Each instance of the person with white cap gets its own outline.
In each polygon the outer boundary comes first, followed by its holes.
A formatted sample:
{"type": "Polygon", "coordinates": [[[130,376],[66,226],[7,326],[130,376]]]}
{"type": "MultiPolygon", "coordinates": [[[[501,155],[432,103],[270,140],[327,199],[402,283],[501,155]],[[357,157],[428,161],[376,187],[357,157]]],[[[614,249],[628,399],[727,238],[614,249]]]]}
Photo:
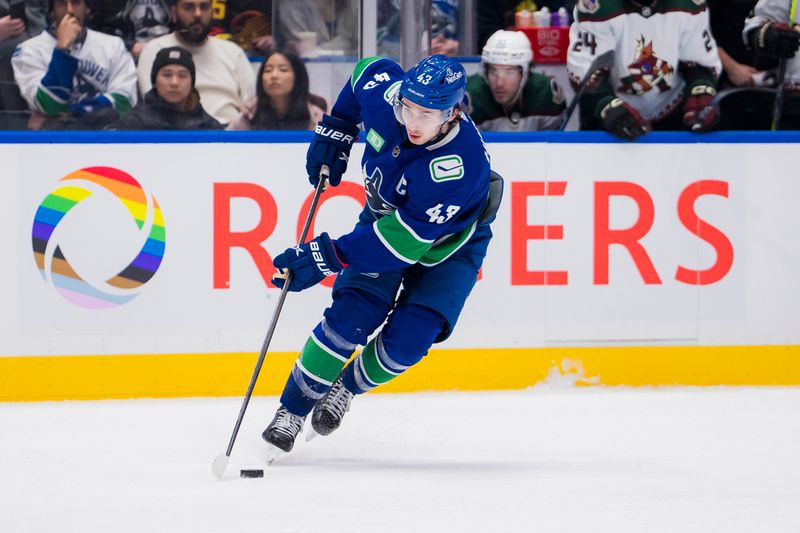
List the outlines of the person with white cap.
{"type": "Polygon", "coordinates": [[[529,131],[558,129],[566,108],[564,94],[553,78],[533,71],[533,54],[529,40],[523,32],[498,30],[488,40],[481,53],[481,72],[469,77],[467,87],[470,107],[469,114],[481,131],[529,131]]]}

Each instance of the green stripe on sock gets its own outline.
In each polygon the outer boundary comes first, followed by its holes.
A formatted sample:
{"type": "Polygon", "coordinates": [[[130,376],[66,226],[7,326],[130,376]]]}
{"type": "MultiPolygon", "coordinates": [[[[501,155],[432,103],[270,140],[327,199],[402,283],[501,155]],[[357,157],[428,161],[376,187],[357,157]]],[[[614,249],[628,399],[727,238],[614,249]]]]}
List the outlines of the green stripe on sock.
{"type": "Polygon", "coordinates": [[[309,338],[300,355],[300,361],[303,368],[314,376],[326,381],[331,382],[336,380],[345,364],[345,362],[337,358],[318,345],[312,334],[309,338]]]}
{"type": "Polygon", "coordinates": [[[378,361],[374,340],[369,342],[360,355],[362,359],[364,369],[368,379],[376,384],[383,384],[396,377],[396,375],[388,372],[382,367],[378,361]]]}

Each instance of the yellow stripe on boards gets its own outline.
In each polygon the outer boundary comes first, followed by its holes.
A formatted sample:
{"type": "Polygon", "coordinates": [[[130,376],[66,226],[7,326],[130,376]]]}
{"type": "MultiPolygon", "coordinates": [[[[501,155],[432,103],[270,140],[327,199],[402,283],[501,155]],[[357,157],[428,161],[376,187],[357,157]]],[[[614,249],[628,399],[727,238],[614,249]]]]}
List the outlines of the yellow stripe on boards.
{"type": "MultiPolygon", "coordinates": [[[[390,382],[378,388],[376,392],[401,392],[455,390],[498,390],[523,389],[550,380],[582,386],[715,386],[719,385],[800,386],[800,345],[782,346],[722,346],[554,348],[486,349],[434,349],[422,362],[390,382]]],[[[258,355],[254,353],[227,353],[223,354],[182,354],[91,356],[0,357],[0,401],[26,401],[213,396],[244,396],[258,355]]],[[[255,395],[279,395],[297,355],[294,351],[267,354],[255,391],[255,395]]]]}

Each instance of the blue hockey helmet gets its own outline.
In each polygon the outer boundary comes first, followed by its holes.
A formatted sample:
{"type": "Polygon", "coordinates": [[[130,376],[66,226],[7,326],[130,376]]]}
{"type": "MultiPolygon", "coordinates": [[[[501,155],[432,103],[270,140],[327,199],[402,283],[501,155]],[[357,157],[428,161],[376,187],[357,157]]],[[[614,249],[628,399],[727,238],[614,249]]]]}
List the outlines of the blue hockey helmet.
{"type": "Polygon", "coordinates": [[[467,75],[464,68],[457,60],[438,54],[425,58],[405,74],[399,90],[399,97],[429,109],[447,110],[456,106],[464,99],[467,75]]]}

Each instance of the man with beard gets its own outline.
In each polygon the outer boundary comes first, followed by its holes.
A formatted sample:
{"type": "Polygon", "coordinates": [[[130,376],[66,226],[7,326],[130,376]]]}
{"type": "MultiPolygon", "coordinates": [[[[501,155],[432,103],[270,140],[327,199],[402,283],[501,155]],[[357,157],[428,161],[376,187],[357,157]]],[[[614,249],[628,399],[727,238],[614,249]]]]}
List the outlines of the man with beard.
{"type": "Polygon", "coordinates": [[[173,0],[171,8],[176,30],[171,33],[149,41],[142,51],[138,62],[139,88],[141,93],[146,94],[152,87],[150,75],[155,56],[160,49],[178,46],[188,50],[192,55],[196,69],[196,80],[195,87],[199,93],[203,108],[220,123],[227,124],[238,116],[245,102],[254,94],[256,82],[255,75],[245,54],[239,46],[231,42],[208,37],[212,19],[212,0],[173,0]]]}

